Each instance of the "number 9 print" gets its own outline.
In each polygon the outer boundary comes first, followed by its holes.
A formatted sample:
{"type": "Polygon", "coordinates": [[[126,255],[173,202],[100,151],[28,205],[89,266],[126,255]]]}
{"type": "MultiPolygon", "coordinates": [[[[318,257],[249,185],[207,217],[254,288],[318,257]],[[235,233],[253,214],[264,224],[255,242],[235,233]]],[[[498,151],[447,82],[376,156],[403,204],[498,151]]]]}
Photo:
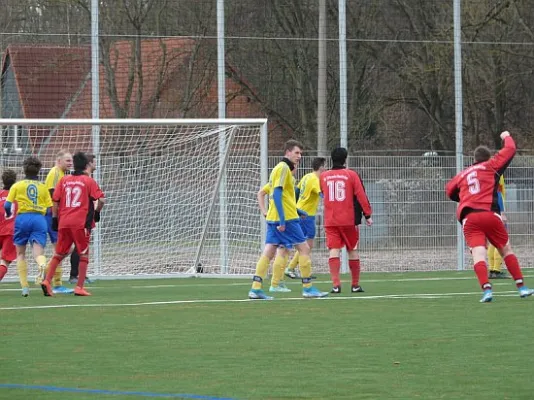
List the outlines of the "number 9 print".
{"type": "Polygon", "coordinates": [[[37,205],[38,199],[38,191],[37,187],[33,184],[31,184],[27,186],[27,188],[26,193],[29,200],[35,205],[37,205]]]}

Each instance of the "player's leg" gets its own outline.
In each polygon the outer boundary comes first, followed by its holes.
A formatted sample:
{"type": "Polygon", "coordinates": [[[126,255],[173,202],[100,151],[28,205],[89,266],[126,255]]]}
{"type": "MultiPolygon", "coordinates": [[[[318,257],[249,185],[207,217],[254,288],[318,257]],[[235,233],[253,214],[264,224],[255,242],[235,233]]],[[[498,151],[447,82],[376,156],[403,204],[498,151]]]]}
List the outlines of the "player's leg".
{"type": "Polygon", "coordinates": [[[88,267],[89,259],[89,253],[90,231],[86,229],[80,229],[73,232],[74,238],[75,247],[79,250],[80,261],[79,266],[79,270],[78,281],[76,286],[73,293],[77,296],[90,296],[91,294],[84,289],[84,284],[86,279],[88,267]]]}
{"type": "Polygon", "coordinates": [[[300,224],[298,221],[290,221],[286,223],[286,229],[284,233],[286,240],[293,244],[299,253],[299,259],[298,263],[301,271],[302,287],[302,293],[304,298],[317,298],[326,297],[329,293],[320,291],[312,285],[312,266],[310,248],[305,237],[300,224]]]}
{"type": "Polygon", "coordinates": [[[329,250],[329,257],[328,262],[330,274],[332,282],[332,288],[331,293],[341,293],[341,286],[340,277],[341,263],[340,258],[341,250],[344,246],[341,236],[339,227],[325,227],[326,243],[327,247],[329,250]]]}
{"type": "Polygon", "coordinates": [[[74,240],[70,231],[70,229],[60,229],[58,233],[58,240],[56,244],[54,254],[49,263],[47,269],[47,273],[45,278],[41,284],[41,287],[45,296],[53,296],[55,292],[52,288],[52,284],[54,276],[58,267],[62,261],[67,255],[72,245],[74,240]]]}
{"type": "Polygon", "coordinates": [[[486,246],[487,242],[485,221],[488,217],[487,213],[479,212],[481,213],[471,213],[464,219],[462,223],[464,235],[467,245],[470,249],[473,260],[474,270],[480,285],[483,291],[483,296],[480,302],[492,302],[492,286],[488,278],[488,270],[486,262],[486,246]]]}
{"type": "Polygon", "coordinates": [[[79,255],[76,247],[74,247],[70,257],[70,263],[71,267],[69,281],[72,285],[73,284],[77,283],[79,271],[79,267],[80,257],[79,255]]]}
{"type": "Polygon", "coordinates": [[[8,270],[9,265],[16,260],[17,256],[16,248],[13,242],[13,237],[10,235],[7,235],[0,237],[1,250],[0,261],[0,282],[4,277],[8,270]]]}
{"type": "Polygon", "coordinates": [[[270,262],[275,255],[278,247],[277,239],[271,229],[269,228],[275,226],[268,224],[267,231],[266,244],[264,250],[257,263],[252,285],[252,286],[247,296],[251,299],[256,299],[271,300],[273,297],[268,296],[263,292],[262,287],[263,281],[266,277],[270,262]],[[276,243],[269,243],[274,242],[276,243]]]}
{"type": "Polygon", "coordinates": [[[500,217],[495,213],[490,221],[489,219],[486,229],[489,242],[495,246],[502,257],[507,268],[515,283],[521,297],[526,297],[531,296],[534,292],[525,285],[521,268],[518,260],[512,249],[506,228],[500,217]]]}
{"type": "Polygon", "coordinates": [[[15,219],[15,224],[13,240],[16,247],[17,261],[17,270],[22,290],[22,296],[25,297],[29,296],[28,268],[25,255],[26,251],[26,246],[28,242],[31,229],[31,215],[27,214],[19,214],[15,219]]]}
{"type": "Polygon", "coordinates": [[[505,272],[501,271],[502,262],[502,258],[497,250],[494,245],[489,244],[487,253],[489,268],[489,279],[505,279],[510,278],[505,272]]]}
{"type": "Polygon", "coordinates": [[[270,300],[273,298],[266,295],[262,289],[263,281],[267,274],[269,268],[270,262],[275,255],[278,247],[281,244],[279,240],[277,226],[276,224],[266,223],[266,235],[265,246],[261,256],[258,260],[253,278],[252,286],[248,294],[249,299],[257,299],[270,300]]]}
{"type": "Polygon", "coordinates": [[[296,268],[298,265],[298,261],[299,253],[297,250],[293,255],[293,256],[287,267],[284,272],[286,276],[292,279],[294,279],[298,278],[296,268]]]}
{"type": "MultiPolygon", "coordinates": [[[[53,289],[55,293],[59,293],[66,294],[72,293],[72,289],[67,288],[63,286],[62,277],[62,268],[61,264],[59,264],[54,275],[52,283],[53,289]]],[[[52,229],[52,217],[51,213],[46,215],[47,230],[48,236],[54,248],[57,243],[58,237],[58,233],[52,229]]]]}
{"type": "Polygon", "coordinates": [[[364,292],[363,288],[359,285],[361,269],[360,260],[359,254],[357,250],[359,241],[359,228],[356,226],[348,226],[343,229],[343,238],[345,245],[346,249],[353,249],[348,251],[348,260],[349,268],[351,272],[351,292],[353,293],[364,292]]]}
{"type": "Polygon", "coordinates": [[[285,247],[279,247],[276,252],[276,255],[273,264],[273,270],[270,289],[268,290],[271,292],[291,292],[291,290],[284,285],[286,284],[281,284],[282,279],[284,275],[284,271],[289,255],[289,250],[285,247]]]}
{"type": "Polygon", "coordinates": [[[17,270],[22,291],[22,296],[26,298],[29,294],[28,271],[27,261],[25,256],[26,250],[26,245],[16,245],[17,253],[17,270]]]}

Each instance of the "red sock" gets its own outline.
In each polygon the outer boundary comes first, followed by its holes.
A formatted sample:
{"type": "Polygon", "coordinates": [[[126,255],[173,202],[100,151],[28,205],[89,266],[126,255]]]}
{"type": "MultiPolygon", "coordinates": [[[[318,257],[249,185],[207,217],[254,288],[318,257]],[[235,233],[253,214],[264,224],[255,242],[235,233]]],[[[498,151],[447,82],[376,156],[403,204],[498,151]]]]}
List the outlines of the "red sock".
{"type": "Polygon", "coordinates": [[[53,278],[53,277],[58,266],[61,262],[63,258],[56,254],[55,253],[50,262],[48,267],[48,271],[45,278],[48,282],[52,282],[53,278]]]}
{"type": "Polygon", "coordinates": [[[475,273],[476,274],[480,285],[483,290],[490,289],[492,288],[490,282],[489,284],[488,275],[488,271],[487,266],[485,261],[479,261],[474,265],[474,269],[475,273]]]}
{"type": "Polygon", "coordinates": [[[77,286],[81,288],[83,288],[86,277],[88,266],[88,256],[86,255],[80,255],[79,270],[77,286]]]}
{"type": "Polygon", "coordinates": [[[1,266],[0,264],[0,282],[3,279],[6,274],[8,269],[7,270],[7,266],[2,264],[1,266]]]}
{"type": "Polygon", "coordinates": [[[361,260],[358,259],[354,260],[349,260],[349,267],[351,272],[352,278],[352,286],[357,286],[359,285],[360,271],[360,261],[361,260]]]}
{"type": "Polygon", "coordinates": [[[340,286],[340,258],[338,257],[330,257],[328,261],[333,286],[340,286]]]}
{"type": "Polygon", "coordinates": [[[517,287],[520,287],[524,285],[523,277],[522,273],[517,257],[513,254],[508,254],[504,259],[505,264],[510,274],[515,281],[517,287]]]}

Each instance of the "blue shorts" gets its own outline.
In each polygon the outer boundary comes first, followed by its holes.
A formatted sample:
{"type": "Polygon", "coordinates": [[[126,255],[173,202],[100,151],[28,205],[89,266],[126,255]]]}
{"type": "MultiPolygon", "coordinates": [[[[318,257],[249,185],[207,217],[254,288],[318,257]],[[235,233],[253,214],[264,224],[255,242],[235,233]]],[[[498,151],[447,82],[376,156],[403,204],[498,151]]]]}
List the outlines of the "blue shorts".
{"type": "Polygon", "coordinates": [[[300,221],[301,228],[306,239],[314,239],[316,235],[316,231],[315,216],[309,216],[305,218],[301,218],[300,221]]]}
{"type": "Polygon", "coordinates": [[[270,244],[278,246],[282,246],[286,248],[291,248],[296,245],[306,242],[306,238],[303,233],[299,220],[291,220],[286,222],[286,228],[284,232],[280,232],[277,228],[279,225],[279,223],[269,222],[267,223],[266,244],[270,244]]]}
{"type": "Polygon", "coordinates": [[[53,244],[57,243],[58,232],[53,230],[52,227],[52,214],[47,212],[47,214],[45,216],[47,225],[47,229],[50,240],[53,244]]]}
{"type": "Polygon", "coordinates": [[[37,213],[24,213],[16,215],[15,222],[14,235],[13,240],[16,245],[26,245],[29,241],[30,244],[37,243],[43,247],[45,247],[47,238],[47,223],[44,215],[37,213]]]}

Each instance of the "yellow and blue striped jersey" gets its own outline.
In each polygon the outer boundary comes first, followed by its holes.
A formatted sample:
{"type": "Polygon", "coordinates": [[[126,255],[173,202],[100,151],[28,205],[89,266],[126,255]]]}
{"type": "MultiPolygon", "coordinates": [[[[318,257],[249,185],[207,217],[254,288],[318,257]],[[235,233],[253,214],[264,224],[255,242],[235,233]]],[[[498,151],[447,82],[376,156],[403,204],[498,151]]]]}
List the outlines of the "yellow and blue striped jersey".
{"type": "Polygon", "coordinates": [[[40,213],[44,215],[49,207],[52,207],[52,202],[50,194],[46,186],[40,181],[28,179],[24,179],[14,184],[10,190],[7,199],[11,203],[16,202],[18,203],[17,214],[30,213],[40,213]]]}
{"type": "MultiPolygon", "coordinates": [[[[289,167],[288,164],[282,161],[275,166],[271,172],[269,181],[270,189],[269,194],[273,193],[275,188],[280,187],[282,188],[282,205],[286,222],[288,221],[300,218],[297,213],[295,194],[295,180],[289,167]]],[[[272,196],[270,196],[268,212],[266,218],[266,222],[279,222],[280,218],[272,196]]]]}
{"type": "Polygon", "coordinates": [[[49,173],[48,173],[45,181],[45,185],[48,190],[55,189],[55,188],[57,184],[65,174],[63,170],[62,170],[56,166],[54,166],[54,167],[50,169],[49,173]]]}
{"type": "Polygon", "coordinates": [[[310,216],[315,216],[319,205],[321,189],[320,188],[320,181],[316,173],[312,172],[305,175],[299,182],[298,187],[300,191],[299,198],[297,204],[297,208],[305,212],[310,216]]]}

